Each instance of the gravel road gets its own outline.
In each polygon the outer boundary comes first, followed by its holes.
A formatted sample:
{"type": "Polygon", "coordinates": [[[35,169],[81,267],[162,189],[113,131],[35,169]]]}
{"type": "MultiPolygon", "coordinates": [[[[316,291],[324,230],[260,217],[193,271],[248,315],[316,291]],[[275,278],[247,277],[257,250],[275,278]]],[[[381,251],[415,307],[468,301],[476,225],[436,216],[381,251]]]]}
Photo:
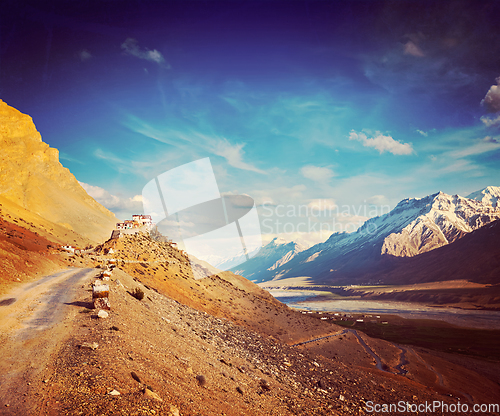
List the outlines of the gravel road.
{"type": "Polygon", "coordinates": [[[47,381],[44,377],[44,372],[48,373],[47,365],[52,354],[56,352],[61,343],[68,334],[72,318],[81,308],[73,302],[78,292],[84,290],[84,283],[99,272],[95,269],[68,269],[49,275],[30,283],[20,285],[0,299],[0,415],[37,414],[32,404],[40,401],[39,384],[47,381]]]}

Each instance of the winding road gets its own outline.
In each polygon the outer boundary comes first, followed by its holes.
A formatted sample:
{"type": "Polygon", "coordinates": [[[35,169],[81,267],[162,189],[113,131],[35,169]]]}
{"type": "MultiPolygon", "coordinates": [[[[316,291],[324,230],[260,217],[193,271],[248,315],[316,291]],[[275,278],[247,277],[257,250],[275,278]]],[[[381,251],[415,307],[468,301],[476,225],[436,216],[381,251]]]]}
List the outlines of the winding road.
{"type": "Polygon", "coordinates": [[[71,321],[72,314],[76,314],[78,309],[73,306],[86,306],[74,301],[78,293],[83,293],[83,284],[99,272],[95,269],[67,269],[26,284],[22,284],[0,299],[0,415],[13,415],[34,414],[31,405],[31,399],[38,394],[44,378],[44,373],[50,357],[64,339],[68,332],[67,326],[71,321]]]}
{"type": "Polygon", "coordinates": [[[403,375],[407,374],[407,370],[404,369],[404,365],[408,364],[406,357],[407,349],[397,344],[392,344],[396,347],[401,350],[399,360],[399,364],[395,368],[397,371],[394,373],[388,370],[387,367],[383,363],[381,359],[367,344],[355,329],[344,329],[344,330],[337,332],[333,334],[305,341],[298,343],[290,345],[294,347],[326,339],[343,335],[349,332],[353,334],[357,339],[359,343],[371,357],[375,360],[376,368],[382,371],[394,374],[403,375]]]}

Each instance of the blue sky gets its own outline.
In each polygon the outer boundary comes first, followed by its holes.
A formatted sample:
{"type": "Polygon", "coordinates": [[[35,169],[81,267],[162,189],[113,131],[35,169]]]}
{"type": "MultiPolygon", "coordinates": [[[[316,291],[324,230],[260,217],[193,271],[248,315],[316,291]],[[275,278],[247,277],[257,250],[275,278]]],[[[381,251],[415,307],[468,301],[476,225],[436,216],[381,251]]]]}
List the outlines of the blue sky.
{"type": "MultiPolygon", "coordinates": [[[[32,117],[45,142],[60,150],[60,160],[85,186],[89,193],[123,219],[143,209],[140,197],[144,184],[162,172],[201,158],[210,157],[221,193],[248,194],[256,200],[262,220],[269,219],[263,231],[269,238],[284,231],[275,221],[285,207],[307,207],[329,207],[328,222],[335,216],[339,231],[394,206],[403,198],[420,197],[440,191],[463,195],[500,182],[500,54],[499,1],[235,1],[222,2],[210,1],[39,2],[7,2],[0,18],[0,99],[32,117]]],[[[289,219],[289,237],[296,238],[301,215],[289,219]]],[[[313,228],[303,239],[312,242],[329,237],[313,228]]]]}

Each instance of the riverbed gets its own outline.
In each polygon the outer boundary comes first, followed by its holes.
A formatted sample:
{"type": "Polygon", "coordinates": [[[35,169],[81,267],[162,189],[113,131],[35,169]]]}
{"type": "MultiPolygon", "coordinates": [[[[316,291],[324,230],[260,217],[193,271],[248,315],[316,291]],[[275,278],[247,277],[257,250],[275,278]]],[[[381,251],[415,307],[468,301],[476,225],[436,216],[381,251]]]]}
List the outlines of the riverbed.
{"type": "Polygon", "coordinates": [[[428,319],[441,320],[459,326],[486,329],[500,329],[500,311],[474,310],[434,306],[413,302],[361,300],[338,296],[333,299],[315,299],[318,294],[311,291],[276,291],[270,290],[269,292],[280,301],[295,309],[315,311],[348,313],[387,314],[397,315],[409,319],[428,319]]]}

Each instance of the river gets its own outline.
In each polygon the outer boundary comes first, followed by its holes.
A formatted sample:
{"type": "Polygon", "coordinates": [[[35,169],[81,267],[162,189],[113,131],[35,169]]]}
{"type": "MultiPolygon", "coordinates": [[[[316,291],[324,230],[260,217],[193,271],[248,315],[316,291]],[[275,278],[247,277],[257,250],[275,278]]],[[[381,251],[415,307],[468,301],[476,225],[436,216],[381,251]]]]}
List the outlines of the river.
{"type": "Polygon", "coordinates": [[[474,310],[446,307],[437,307],[414,302],[363,300],[352,299],[348,297],[332,299],[315,299],[317,294],[307,291],[291,291],[286,294],[284,290],[276,291],[270,290],[269,292],[280,301],[295,309],[330,312],[380,314],[391,314],[410,319],[428,319],[441,320],[458,326],[488,329],[500,329],[500,311],[474,310]]]}

